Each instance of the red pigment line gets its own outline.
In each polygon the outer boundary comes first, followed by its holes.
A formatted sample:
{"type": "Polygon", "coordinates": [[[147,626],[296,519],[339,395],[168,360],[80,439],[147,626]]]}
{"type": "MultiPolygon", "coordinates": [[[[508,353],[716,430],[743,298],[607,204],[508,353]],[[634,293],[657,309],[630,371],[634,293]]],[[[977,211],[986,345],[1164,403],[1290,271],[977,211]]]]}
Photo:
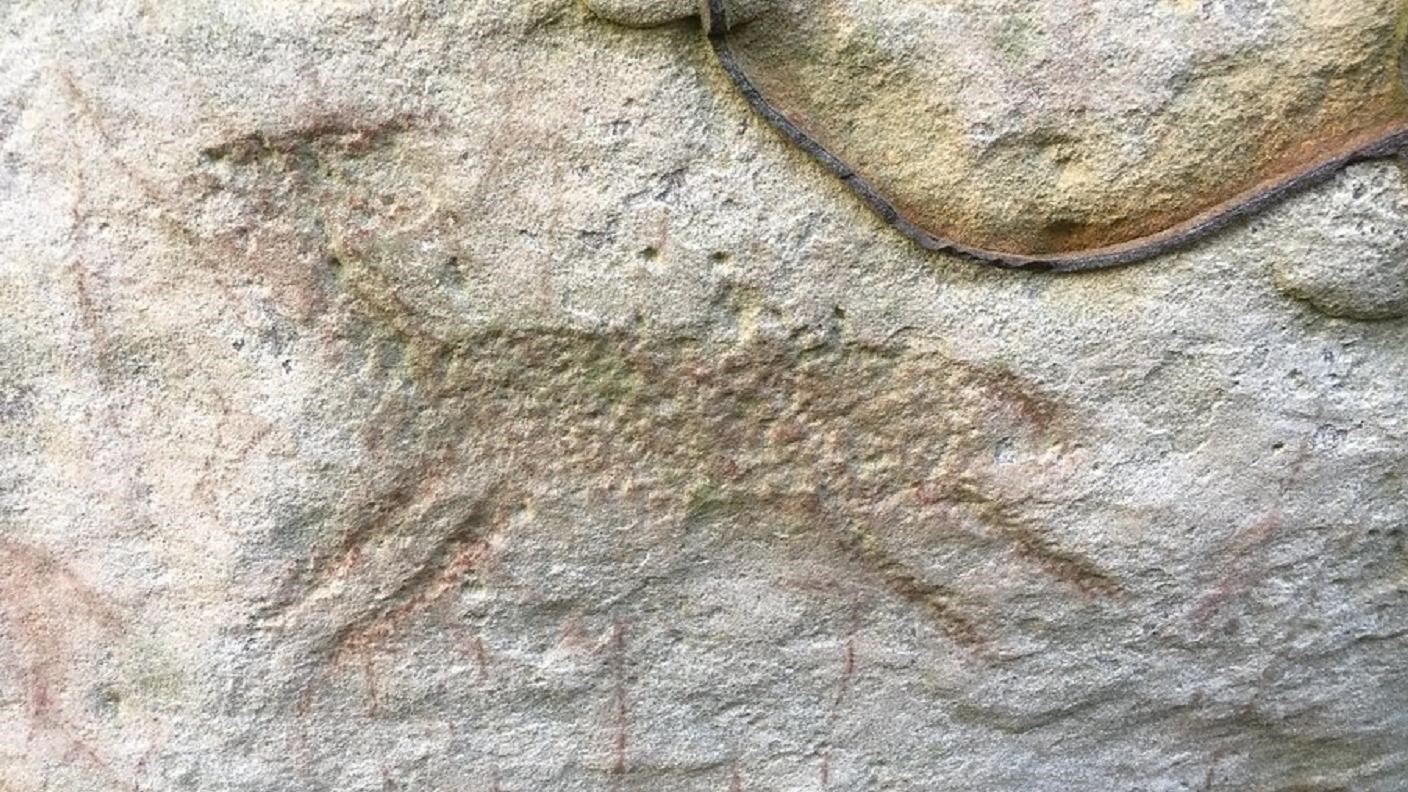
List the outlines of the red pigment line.
{"type": "Polygon", "coordinates": [[[833,720],[839,715],[836,711],[844,701],[849,691],[856,667],[856,657],[853,637],[847,637],[843,651],[843,669],[836,696],[833,702],[833,711],[832,718],[833,720]]]}
{"type": "Polygon", "coordinates": [[[628,725],[628,711],[624,673],[625,635],[625,625],[619,618],[613,625],[611,641],[611,663],[615,677],[613,695],[612,728],[613,726],[611,774],[616,777],[613,786],[619,788],[621,779],[627,771],[628,725]]]}
{"type": "Polygon", "coordinates": [[[1194,624],[1203,625],[1212,616],[1237,592],[1250,586],[1249,578],[1251,561],[1247,556],[1254,550],[1262,546],[1281,525],[1281,514],[1279,509],[1273,509],[1263,515],[1240,533],[1231,549],[1227,551],[1230,556],[1223,574],[1215,587],[1204,596],[1190,615],[1194,624]]]}

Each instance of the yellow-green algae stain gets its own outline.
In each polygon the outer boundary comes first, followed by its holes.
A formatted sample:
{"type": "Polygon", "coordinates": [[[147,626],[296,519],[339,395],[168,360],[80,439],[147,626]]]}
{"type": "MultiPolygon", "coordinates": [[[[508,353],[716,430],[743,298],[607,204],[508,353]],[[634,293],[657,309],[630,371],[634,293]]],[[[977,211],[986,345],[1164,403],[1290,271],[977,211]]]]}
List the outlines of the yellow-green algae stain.
{"type": "MultiPolygon", "coordinates": [[[[1289,0],[1285,2],[1072,3],[1067,0],[774,0],[751,4],[746,16],[710,27],[724,67],[772,122],[831,168],[893,224],[930,248],[957,250],[1010,264],[1087,266],[1067,261],[1081,253],[1091,266],[1134,260],[1199,236],[1355,157],[1384,155],[1408,140],[1408,98],[1399,69],[1405,29],[1403,0],[1289,0]]],[[[739,3],[712,0],[716,18],[739,3]]]]}

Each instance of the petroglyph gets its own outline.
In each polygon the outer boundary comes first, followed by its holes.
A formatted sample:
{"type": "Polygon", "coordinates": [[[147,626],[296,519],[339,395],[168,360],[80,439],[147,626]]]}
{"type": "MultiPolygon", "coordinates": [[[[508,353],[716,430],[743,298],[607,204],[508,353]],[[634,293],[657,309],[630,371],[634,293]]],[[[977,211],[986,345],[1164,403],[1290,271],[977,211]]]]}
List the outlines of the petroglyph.
{"type": "MultiPolygon", "coordinates": [[[[357,615],[327,626],[325,645],[335,653],[393,637],[398,623],[435,603],[513,539],[507,523],[527,506],[524,493],[559,486],[601,486],[692,526],[724,525],[763,537],[812,535],[856,577],[910,607],[945,637],[973,648],[988,642],[981,614],[988,606],[947,579],[996,551],[1038,586],[1076,595],[1115,596],[1120,584],[1079,552],[1064,548],[1024,510],[1027,502],[1052,495],[1082,462],[1077,416],[1016,372],[970,363],[942,347],[891,346],[755,335],[732,344],[619,332],[489,329],[457,337],[399,291],[396,274],[412,245],[446,210],[405,212],[418,220],[398,233],[369,238],[359,233],[359,195],[372,185],[345,190],[346,158],[369,156],[364,149],[317,148],[316,159],[288,157],[277,146],[260,146],[277,157],[240,157],[209,200],[261,205],[274,184],[315,220],[302,240],[265,240],[274,250],[323,248],[306,256],[315,270],[296,300],[350,313],[377,353],[367,366],[390,365],[384,375],[414,383],[426,407],[458,427],[459,438],[445,438],[355,509],[357,520],[343,535],[328,540],[287,580],[282,601],[265,612],[271,620],[322,614],[331,597],[357,591],[357,615]],[[935,543],[949,547],[945,568],[929,569],[913,560],[915,551],[935,543]],[[311,168],[324,175],[318,180],[290,181],[311,168]],[[478,469],[474,484],[463,472],[478,469]]],[[[409,132],[370,154],[395,159],[415,155],[414,134],[409,132]]],[[[746,314],[753,310],[733,293],[722,308],[746,314]]],[[[284,139],[269,134],[239,140],[284,139]]]]}

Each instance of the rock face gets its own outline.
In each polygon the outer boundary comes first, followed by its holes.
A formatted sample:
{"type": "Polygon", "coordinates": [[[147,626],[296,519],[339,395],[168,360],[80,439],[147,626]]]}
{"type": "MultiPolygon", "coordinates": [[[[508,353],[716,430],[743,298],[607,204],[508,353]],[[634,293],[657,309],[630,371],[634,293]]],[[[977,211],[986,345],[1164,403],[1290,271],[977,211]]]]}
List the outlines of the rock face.
{"type": "MultiPolygon", "coordinates": [[[[1404,320],[1403,177],[1396,162],[1369,162],[1197,246],[1141,266],[1070,277],[1003,272],[915,249],[749,111],[679,7],[556,0],[36,2],[0,6],[0,790],[291,790],[1402,790],[1408,775],[1408,325],[1404,320]]],[[[1179,13],[1227,16],[1265,3],[1188,3],[1179,13]]]]}
{"type": "MultiPolygon", "coordinates": [[[[1288,295],[1300,298],[1328,315],[1361,320],[1395,319],[1408,316],[1408,191],[1401,176],[1392,169],[1355,169],[1331,188],[1334,231],[1320,242],[1321,252],[1289,257],[1276,262],[1273,271],[1276,284],[1288,295]]],[[[1315,207],[1302,202],[1297,211],[1315,211],[1315,207]]]]}
{"type": "Polygon", "coordinates": [[[881,0],[768,0],[727,33],[736,71],[795,126],[867,181],[894,211],[929,233],[970,247],[1017,255],[1063,254],[1127,244],[1227,209],[1287,178],[1388,137],[1408,142],[1408,96],[1398,67],[1408,10],[1401,0],[1303,0],[1223,3],[1038,0],[962,0],[942,3],[881,0]]]}
{"type": "Polygon", "coordinates": [[[600,18],[624,25],[635,27],[649,27],[691,17],[698,11],[697,4],[689,0],[584,0],[586,7],[600,18]]]}

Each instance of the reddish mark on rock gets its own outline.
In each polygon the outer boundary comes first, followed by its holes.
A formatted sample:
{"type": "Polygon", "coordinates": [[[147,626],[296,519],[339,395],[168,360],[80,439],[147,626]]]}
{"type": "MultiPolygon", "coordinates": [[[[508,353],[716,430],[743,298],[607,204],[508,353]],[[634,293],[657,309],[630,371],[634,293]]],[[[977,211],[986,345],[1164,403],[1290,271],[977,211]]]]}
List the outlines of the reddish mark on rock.
{"type": "Polygon", "coordinates": [[[155,205],[163,209],[163,215],[168,213],[164,210],[171,202],[163,190],[158,187],[154,179],[135,167],[123,154],[97,105],[79,85],[67,67],[58,69],[58,75],[71,106],[77,111],[77,115],[86,121],[101,143],[110,162],[142,192],[155,205]]]}
{"type": "Polygon", "coordinates": [[[1190,618],[1197,626],[1203,626],[1233,597],[1245,591],[1253,585],[1254,577],[1250,554],[1263,546],[1282,525],[1282,516],[1279,507],[1264,514],[1239,533],[1227,552],[1230,557],[1218,582],[1199,602],[1190,614],[1190,618]]]}
{"type": "Polygon", "coordinates": [[[311,708],[312,696],[312,680],[304,683],[295,706],[295,712],[299,717],[306,716],[309,712],[311,708]]]}
{"type": "Polygon", "coordinates": [[[374,665],[374,659],[369,651],[362,651],[362,673],[368,704],[368,716],[376,716],[380,711],[381,698],[379,682],[379,677],[374,665]]]}
{"type": "MultiPolygon", "coordinates": [[[[1124,589],[1116,577],[1102,569],[1092,560],[1072,551],[1059,547],[1044,532],[1025,525],[1020,516],[995,504],[989,504],[985,509],[982,522],[993,535],[1007,543],[1016,557],[1032,564],[1049,577],[1073,587],[1087,598],[1120,596],[1124,589]]],[[[973,493],[947,489],[936,481],[914,483],[912,491],[914,499],[922,506],[946,506],[956,502],[973,501],[973,493]]]]}
{"type": "Polygon", "coordinates": [[[475,635],[461,641],[461,647],[465,654],[475,662],[478,672],[478,677],[481,682],[488,680],[490,660],[486,645],[481,636],[475,635]]]}
{"type": "MultiPolygon", "coordinates": [[[[1261,550],[1283,526],[1283,514],[1279,506],[1273,506],[1235,536],[1223,554],[1228,560],[1218,581],[1190,613],[1190,619],[1196,626],[1203,627],[1221,608],[1227,601],[1251,588],[1257,576],[1252,557],[1253,551],[1261,550]]],[[[1306,466],[1311,458],[1311,444],[1307,441],[1301,444],[1298,452],[1280,482],[1279,489],[1281,497],[1287,496],[1304,476],[1306,466]]]]}
{"type": "Polygon", "coordinates": [[[586,632],[582,624],[579,616],[574,614],[563,623],[559,630],[558,647],[564,649],[579,650],[586,646],[590,643],[586,632]]]}
{"type": "Polygon", "coordinates": [[[32,672],[32,679],[28,687],[30,708],[30,717],[36,721],[45,721],[49,719],[53,709],[53,701],[49,691],[48,680],[42,676],[32,672]]]}
{"type": "Polygon", "coordinates": [[[77,734],[78,729],[59,712],[51,693],[48,679],[36,668],[31,667],[28,689],[32,724],[26,743],[33,741],[38,730],[42,730],[47,736],[56,737],[64,744],[63,757],[67,762],[76,756],[81,757],[109,782],[115,782],[116,776],[110,763],[103,758],[77,734]]]}
{"type": "Polygon", "coordinates": [[[9,647],[16,664],[10,669],[0,668],[0,679],[12,673],[23,690],[29,729],[25,742],[31,746],[39,738],[42,746],[57,753],[66,764],[84,764],[109,788],[131,788],[134,784],[120,778],[111,761],[89,744],[83,735],[91,730],[81,711],[66,712],[63,703],[64,692],[77,688],[76,669],[81,668],[86,653],[109,644],[124,622],[109,598],[85,584],[73,570],[42,549],[19,541],[0,538],[0,568],[7,573],[0,577],[0,643],[9,647]]]}
{"type": "Polygon", "coordinates": [[[830,752],[828,748],[827,750],[822,751],[819,772],[820,783],[822,787],[830,787],[831,769],[830,752]]]}
{"type": "MultiPolygon", "coordinates": [[[[106,629],[113,629],[120,625],[119,613],[110,600],[85,583],[71,569],[46,552],[21,542],[0,538],[0,567],[12,572],[8,581],[0,581],[0,592],[5,593],[4,604],[10,604],[31,599],[58,600],[67,597],[80,606],[84,615],[106,629]]],[[[70,608],[57,602],[50,602],[51,607],[61,608],[65,613],[72,612],[70,608]]]]}
{"type": "MultiPolygon", "coordinates": [[[[334,663],[347,653],[363,651],[393,637],[407,622],[440,603],[453,593],[472,572],[479,572],[495,551],[495,537],[482,535],[483,525],[501,523],[498,507],[487,499],[476,503],[456,520],[431,548],[388,594],[380,597],[377,608],[341,626],[330,639],[334,663]]],[[[304,604],[318,601],[312,593],[304,593],[299,600],[304,604]]],[[[354,556],[360,556],[360,542],[351,549],[354,556]]]]}
{"type": "MultiPolygon", "coordinates": [[[[158,746],[154,743],[149,745],[140,757],[135,765],[134,776],[139,779],[147,774],[148,765],[158,746]]],[[[133,786],[134,792],[140,792],[141,788],[141,781],[134,781],[133,786]]]]}
{"type": "Polygon", "coordinates": [[[612,752],[611,773],[615,777],[613,786],[619,788],[621,779],[628,770],[627,752],[628,746],[629,718],[625,673],[626,632],[624,622],[618,619],[614,622],[609,646],[611,654],[610,661],[614,679],[611,707],[612,752]]]}
{"type": "Polygon", "coordinates": [[[918,482],[913,485],[913,492],[916,501],[922,505],[930,506],[942,503],[948,499],[947,495],[936,487],[932,482],[918,482]]]}
{"type": "MultiPolygon", "coordinates": [[[[205,505],[213,516],[218,517],[224,491],[218,486],[221,470],[248,458],[257,445],[273,433],[275,426],[271,423],[264,422],[251,412],[245,411],[237,416],[228,399],[217,391],[213,391],[211,395],[219,411],[219,417],[212,431],[210,446],[201,465],[201,471],[192,487],[193,498],[205,505]],[[235,448],[231,449],[229,434],[245,427],[247,436],[235,448]],[[249,423],[261,423],[257,428],[249,429],[249,423]]],[[[228,535],[233,531],[218,520],[212,522],[220,530],[228,535]]]]}
{"type": "Polygon", "coordinates": [[[727,792],[743,792],[743,783],[741,774],[737,766],[734,766],[731,772],[729,787],[727,792]]]}

